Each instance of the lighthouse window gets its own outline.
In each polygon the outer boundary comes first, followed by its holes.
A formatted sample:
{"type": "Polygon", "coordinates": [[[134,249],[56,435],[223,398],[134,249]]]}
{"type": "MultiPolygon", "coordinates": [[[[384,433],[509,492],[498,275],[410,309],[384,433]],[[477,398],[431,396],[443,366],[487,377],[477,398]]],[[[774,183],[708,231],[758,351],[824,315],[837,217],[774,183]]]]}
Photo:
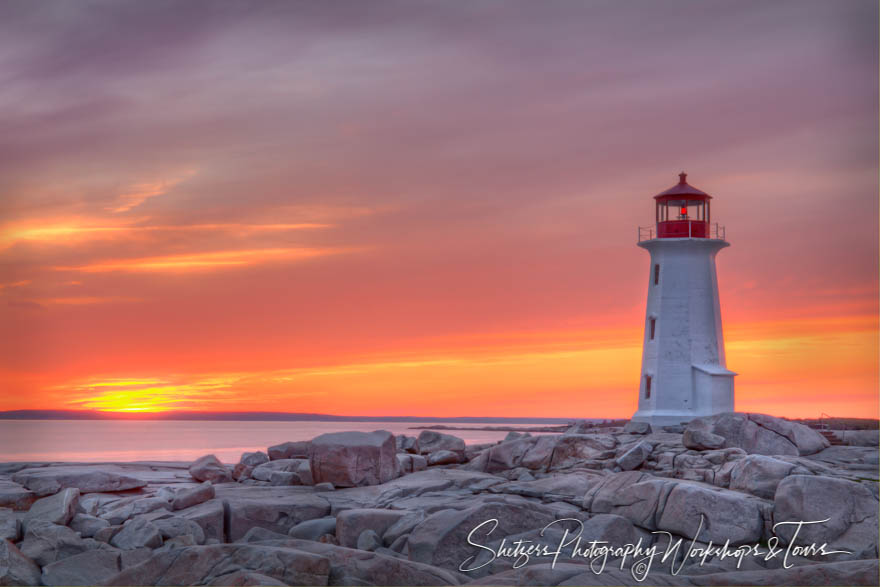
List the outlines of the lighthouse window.
{"type": "Polygon", "coordinates": [[[651,387],[652,377],[649,375],[645,375],[645,399],[649,399],[651,395],[651,387]]]}
{"type": "Polygon", "coordinates": [[[657,285],[659,282],[660,270],[660,266],[661,265],[657,264],[654,267],[654,285],[657,285]]]}
{"type": "Polygon", "coordinates": [[[655,336],[655,332],[656,320],[655,318],[650,318],[650,340],[654,340],[655,336]]]}

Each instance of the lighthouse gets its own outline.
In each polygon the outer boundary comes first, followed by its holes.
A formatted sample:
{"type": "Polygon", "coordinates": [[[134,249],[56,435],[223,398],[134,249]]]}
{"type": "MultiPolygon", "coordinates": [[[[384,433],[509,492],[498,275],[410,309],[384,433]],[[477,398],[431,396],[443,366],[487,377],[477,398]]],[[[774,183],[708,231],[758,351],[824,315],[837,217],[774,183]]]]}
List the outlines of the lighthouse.
{"type": "Polygon", "coordinates": [[[651,254],[638,406],[632,420],[652,423],[655,427],[684,423],[694,418],[734,410],[734,372],[728,370],[726,364],[715,259],[717,252],[728,245],[724,228],[711,222],[711,196],[687,183],[687,175],[681,172],[678,184],[655,196],[655,225],[639,228],[639,245],[651,254]]]}

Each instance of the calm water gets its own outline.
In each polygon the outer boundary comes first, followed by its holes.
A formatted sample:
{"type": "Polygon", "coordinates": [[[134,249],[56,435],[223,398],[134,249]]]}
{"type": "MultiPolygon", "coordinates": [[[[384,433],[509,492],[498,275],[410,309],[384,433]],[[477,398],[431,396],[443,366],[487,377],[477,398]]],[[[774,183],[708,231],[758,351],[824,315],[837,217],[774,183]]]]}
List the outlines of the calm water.
{"type": "MultiPolygon", "coordinates": [[[[188,461],[212,452],[224,462],[238,462],[242,452],[260,450],[285,441],[308,440],[326,432],[387,430],[395,434],[417,435],[420,431],[409,427],[431,425],[417,422],[264,422],[242,421],[146,421],[0,420],[0,462],[19,461],[69,461],[92,462],[153,460],[162,461],[188,461]]],[[[468,444],[498,441],[508,432],[472,430],[447,431],[463,439],[468,444]]],[[[537,424],[517,424],[512,427],[541,426],[537,424]]],[[[467,423],[460,426],[479,427],[479,423],[467,423]]],[[[495,422],[487,426],[500,426],[495,422]]]]}

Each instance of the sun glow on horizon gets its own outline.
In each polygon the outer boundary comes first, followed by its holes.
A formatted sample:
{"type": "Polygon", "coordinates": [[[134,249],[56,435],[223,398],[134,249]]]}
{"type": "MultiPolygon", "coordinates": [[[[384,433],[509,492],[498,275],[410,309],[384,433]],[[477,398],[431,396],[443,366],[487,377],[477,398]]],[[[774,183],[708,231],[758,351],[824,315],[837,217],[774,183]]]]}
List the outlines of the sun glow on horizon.
{"type": "MultiPolygon", "coordinates": [[[[635,402],[642,340],[632,340],[633,329],[590,339],[588,331],[536,335],[511,345],[458,346],[444,350],[436,347],[359,361],[253,371],[178,374],[163,377],[95,378],[52,387],[65,392],[68,407],[109,412],[215,411],[287,411],[363,415],[521,415],[524,408],[537,417],[567,417],[574,408],[583,416],[627,417],[635,402]],[[548,400],[539,406],[531,405],[533,392],[548,400]],[[608,345],[610,338],[630,342],[608,345]],[[468,390],[475,387],[481,390],[479,397],[468,390]]],[[[728,365],[737,372],[737,409],[743,411],[772,411],[767,408],[787,406],[779,415],[812,417],[816,409],[798,406],[801,400],[838,402],[850,395],[849,389],[877,388],[870,365],[878,333],[877,325],[857,316],[835,320],[817,319],[811,324],[798,321],[747,324],[731,329],[727,344],[728,365]],[[780,373],[798,372],[801,380],[780,373]],[[769,327],[778,335],[766,336],[769,327]]],[[[835,415],[860,416],[859,403],[874,401],[868,393],[849,397],[851,407],[835,415]]]]}

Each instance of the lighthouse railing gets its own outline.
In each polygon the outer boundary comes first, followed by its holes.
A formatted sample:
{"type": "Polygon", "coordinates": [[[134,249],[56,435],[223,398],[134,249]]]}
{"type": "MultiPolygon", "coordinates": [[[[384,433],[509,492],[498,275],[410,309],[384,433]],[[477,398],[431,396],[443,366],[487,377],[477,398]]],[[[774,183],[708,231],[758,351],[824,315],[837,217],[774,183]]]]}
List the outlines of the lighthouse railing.
{"type": "Polygon", "coordinates": [[[710,238],[722,240],[726,240],[726,226],[719,225],[717,222],[711,225],[710,230],[710,238]]]}
{"type": "MultiPolygon", "coordinates": [[[[717,223],[706,223],[702,221],[695,221],[687,220],[688,226],[687,238],[695,238],[694,233],[699,238],[704,238],[722,240],[726,240],[726,227],[717,223]],[[699,232],[695,231],[694,224],[699,224],[699,232]]],[[[682,238],[685,236],[674,233],[665,232],[663,237],[660,236],[653,224],[648,226],[638,226],[638,242],[667,237],[682,238]]]]}

